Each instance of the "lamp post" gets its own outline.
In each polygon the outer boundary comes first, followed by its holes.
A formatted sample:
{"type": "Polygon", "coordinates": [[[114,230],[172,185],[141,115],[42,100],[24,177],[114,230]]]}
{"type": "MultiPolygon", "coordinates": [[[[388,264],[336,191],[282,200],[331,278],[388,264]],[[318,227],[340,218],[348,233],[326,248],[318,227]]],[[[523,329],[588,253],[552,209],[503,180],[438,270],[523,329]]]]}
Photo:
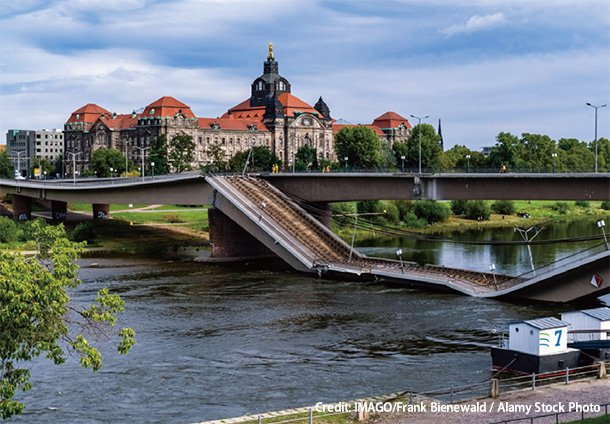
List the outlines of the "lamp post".
{"type": "Polygon", "coordinates": [[[411,114],[410,116],[416,119],[418,119],[419,123],[418,122],[419,130],[419,174],[423,173],[422,172],[421,167],[421,152],[422,154],[421,147],[421,135],[422,131],[421,124],[422,119],[425,119],[429,117],[429,115],[427,115],[423,117],[418,117],[414,115],[411,114]]]}
{"type": "MultiPolygon", "coordinates": [[[[149,147],[144,148],[136,146],[134,146],[135,148],[140,150],[141,152],[141,166],[143,170],[144,168],[144,159],[145,151],[149,149],[149,147]]],[[[144,181],[144,176],[142,173],[142,181],[144,181]]]]}
{"type": "Polygon", "coordinates": [[[401,168],[401,172],[404,173],[404,163],[405,157],[403,154],[401,157],[402,164],[401,168]]]}
{"type": "Polygon", "coordinates": [[[602,108],[607,106],[607,104],[599,105],[601,106],[596,106],[590,103],[586,103],[586,105],[594,108],[595,110],[595,173],[599,172],[598,171],[598,153],[597,132],[597,112],[598,108],[602,108]]]}
{"type": "Polygon", "coordinates": [[[552,153],[553,161],[553,173],[557,172],[556,171],[556,161],[557,153],[552,153]]]}
{"type": "Polygon", "coordinates": [[[466,155],[467,161],[467,173],[469,173],[469,161],[471,157],[471,155],[469,154],[466,155]]]}
{"type": "Polygon", "coordinates": [[[73,165],[73,183],[75,186],[75,177],[76,173],[75,160],[76,155],[80,154],[82,152],[78,152],[74,151],[73,152],[69,152],[67,153],[72,155],[73,165]]]}
{"type": "Polygon", "coordinates": [[[111,181],[113,177],[114,168],[112,167],[110,167],[111,177],[111,181]]]}
{"type": "Polygon", "coordinates": [[[348,161],[348,157],[346,156],[344,157],[345,165],[345,171],[347,174],[348,161]]]}
{"type": "Polygon", "coordinates": [[[401,270],[404,275],[404,270],[402,258],[402,249],[398,249],[396,252],[397,256],[399,257],[401,270]]]}
{"type": "Polygon", "coordinates": [[[491,264],[489,268],[493,275],[494,280],[494,284],[497,291],[497,282],[495,272],[495,264],[491,264]]]}
{"type": "Polygon", "coordinates": [[[25,153],[25,150],[20,150],[22,151],[15,151],[15,154],[17,154],[17,171],[15,174],[16,176],[18,172],[20,176],[21,175],[20,166],[20,155],[23,153],[25,153]]]}
{"type": "Polygon", "coordinates": [[[153,162],[151,162],[152,174],[152,178],[154,181],[154,169],[155,163],[153,162]]]}
{"type": "Polygon", "coordinates": [[[607,250],[610,250],[604,228],[605,226],[605,221],[603,220],[599,220],[597,223],[598,227],[601,228],[601,229],[603,233],[605,242],[607,250]]]}

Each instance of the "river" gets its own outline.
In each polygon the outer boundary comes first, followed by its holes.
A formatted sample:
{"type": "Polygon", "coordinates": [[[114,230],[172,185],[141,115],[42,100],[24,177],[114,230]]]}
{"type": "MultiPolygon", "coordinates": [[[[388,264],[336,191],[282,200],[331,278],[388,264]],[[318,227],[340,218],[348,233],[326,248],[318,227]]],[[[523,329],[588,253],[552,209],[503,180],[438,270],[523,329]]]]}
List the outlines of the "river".
{"type": "MultiPolygon", "coordinates": [[[[34,389],[17,397],[28,405],[25,414],[11,420],[18,423],[114,423],[119,422],[188,423],[390,393],[403,390],[424,391],[479,382],[491,376],[489,346],[497,343],[498,333],[507,330],[507,322],[555,315],[573,308],[567,305],[512,303],[352,281],[329,281],[285,271],[266,271],[244,266],[210,265],[191,261],[192,256],[207,254],[202,251],[189,251],[168,257],[118,256],[88,257],[80,260],[82,285],[71,294],[73,304],[88,304],[100,288],[107,287],[126,301],[126,309],[117,326],[130,326],[136,331],[137,343],[127,356],[118,356],[110,341],[100,340],[97,344],[105,356],[102,369],[96,373],[81,368],[76,358],[71,358],[59,367],[41,358],[30,364],[34,389]]],[[[420,260],[471,269],[488,270],[488,263],[495,263],[498,271],[516,274],[530,270],[529,256],[523,246],[479,246],[376,238],[362,242],[358,249],[368,254],[395,256],[396,247],[402,247],[406,260],[420,260]]],[[[532,249],[536,267],[582,247],[587,244],[539,245],[532,249]]],[[[584,229],[565,224],[548,229],[538,237],[560,238],[583,234],[584,229]]],[[[460,237],[508,237],[494,233],[460,235],[460,237]]]]}

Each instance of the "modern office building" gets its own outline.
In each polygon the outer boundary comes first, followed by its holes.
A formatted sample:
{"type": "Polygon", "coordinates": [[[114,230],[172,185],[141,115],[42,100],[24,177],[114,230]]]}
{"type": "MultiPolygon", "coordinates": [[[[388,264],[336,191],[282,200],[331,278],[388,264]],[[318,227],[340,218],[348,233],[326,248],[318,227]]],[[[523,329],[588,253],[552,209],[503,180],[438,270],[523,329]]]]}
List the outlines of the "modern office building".
{"type": "Polygon", "coordinates": [[[29,176],[29,171],[33,163],[35,158],[41,159],[46,159],[53,163],[63,158],[64,146],[64,138],[63,133],[60,129],[44,130],[8,130],[6,137],[7,154],[12,157],[15,164],[15,170],[22,176],[29,176]]]}

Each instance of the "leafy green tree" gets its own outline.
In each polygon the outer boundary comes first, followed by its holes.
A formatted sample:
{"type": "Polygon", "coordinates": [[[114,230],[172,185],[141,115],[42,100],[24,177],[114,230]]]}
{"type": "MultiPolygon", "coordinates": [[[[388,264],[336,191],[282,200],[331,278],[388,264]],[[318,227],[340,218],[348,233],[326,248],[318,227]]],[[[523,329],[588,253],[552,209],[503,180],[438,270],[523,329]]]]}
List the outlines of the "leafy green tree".
{"type": "MultiPolygon", "coordinates": [[[[80,283],[77,274],[78,267],[74,262],[83,251],[83,244],[67,241],[63,226],[46,226],[40,222],[34,222],[34,235],[40,250],[38,255],[29,259],[17,254],[1,252],[0,271],[0,415],[4,419],[23,412],[25,405],[13,399],[17,390],[27,391],[32,388],[27,362],[38,356],[43,355],[57,364],[65,363],[66,357],[63,346],[80,356],[80,364],[86,368],[91,367],[95,372],[101,368],[102,358],[98,350],[89,344],[84,335],[88,332],[94,333],[116,324],[116,314],[124,310],[124,303],[118,295],[110,295],[107,289],[100,290],[93,305],[86,309],[69,304],[68,290],[76,288],[80,283]],[[69,319],[71,329],[77,328],[82,331],[75,336],[66,325],[69,319]]],[[[118,353],[127,353],[135,343],[133,330],[124,327],[118,334],[121,339],[118,345],[118,353]]]]}
{"type": "Polygon", "coordinates": [[[228,166],[228,162],[226,160],[226,154],[224,149],[220,143],[211,143],[206,151],[206,153],[208,160],[204,165],[203,172],[222,172],[226,170],[228,166]]]}
{"type": "Polygon", "coordinates": [[[113,174],[119,174],[125,172],[126,162],[125,156],[119,151],[115,149],[98,149],[93,152],[91,162],[91,168],[99,178],[106,178],[111,176],[110,168],[113,168],[113,174]]]}
{"type": "Polygon", "coordinates": [[[497,137],[495,146],[492,149],[487,161],[490,167],[500,170],[502,166],[506,166],[508,170],[514,169],[518,160],[517,155],[519,148],[519,138],[508,133],[501,132],[497,137]]]}
{"type": "Polygon", "coordinates": [[[152,163],[154,163],[154,174],[160,175],[169,173],[168,145],[166,134],[162,134],[150,141],[149,148],[149,152],[147,160],[149,176],[153,171],[152,163]]]}
{"type": "Polygon", "coordinates": [[[523,133],[519,144],[519,148],[516,163],[517,168],[528,170],[534,172],[548,172],[552,171],[553,158],[551,154],[556,152],[556,142],[546,135],[523,133]]]}
{"type": "Polygon", "coordinates": [[[174,172],[183,172],[192,170],[192,163],[194,159],[194,153],[196,146],[192,136],[184,134],[178,134],[172,138],[169,144],[169,152],[168,157],[174,172]]]}
{"type": "Polygon", "coordinates": [[[467,208],[468,202],[468,200],[464,200],[458,199],[457,200],[453,200],[450,202],[450,206],[451,210],[454,215],[461,215],[465,214],[467,208]]]}
{"type": "Polygon", "coordinates": [[[2,149],[0,152],[0,178],[10,179],[15,177],[14,173],[15,167],[13,162],[8,154],[7,149],[2,149]]]}
{"type": "Polygon", "coordinates": [[[43,158],[35,157],[32,162],[32,166],[30,168],[30,175],[34,176],[34,168],[41,168],[40,174],[40,178],[44,178],[44,175],[51,176],[55,173],[55,166],[47,158],[43,158]]]}
{"type": "Polygon", "coordinates": [[[305,171],[311,169],[318,169],[317,149],[307,145],[304,145],[299,148],[296,153],[295,158],[295,166],[296,170],[305,171]]]}
{"type": "Polygon", "coordinates": [[[465,214],[466,218],[470,219],[483,220],[489,220],[491,215],[491,211],[489,206],[487,202],[483,200],[472,200],[467,202],[465,214]]]}
{"type": "Polygon", "coordinates": [[[440,152],[434,164],[435,169],[445,172],[451,172],[455,171],[460,172],[465,172],[479,168],[484,166],[486,159],[482,152],[472,151],[465,146],[461,145],[454,145],[451,149],[440,152]],[[469,154],[470,158],[467,157],[469,154]]]}
{"type": "Polygon", "coordinates": [[[381,164],[382,160],[381,149],[381,142],[379,138],[371,128],[364,126],[347,126],[339,130],[335,135],[335,151],[338,159],[344,166],[344,158],[347,157],[348,166],[353,169],[371,169],[378,168],[381,164]]]}
{"type": "Polygon", "coordinates": [[[434,127],[428,124],[419,124],[414,127],[411,135],[406,143],[394,143],[393,150],[394,150],[397,163],[402,166],[401,156],[405,156],[405,167],[413,169],[419,169],[419,157],[420,131],[421,133],[421,161],[422,169],[433,167],[438,164],[438,157],[442,150],[440,144],[440,136],[436,134],[434,127]]]}
{"type": "MultiPolygon", "coordinates": [[[[268,146],[256,146],[251,149],[252,152],[249,159],[248,171],[252,172],[271,171],[273,166],[278,165],[281,169],[282,162],[276,155],[272,153],[268,146]]],[[[239,152],[234,155],[229,162],[229,168],[234,172],[242,172],[249,154],[250,150],[239,152]]]]}
{"type": "Polygon", "coordinates": [[[448,217],[450,213],[449,209],[443,204],[439,202],[432,200],[416,201],[414,205],[413,211],[418,218],[422,218],[428,221],[429,225],[430,224],[443,221],[448,217]]]}
{"type": "Polygon", "coordinates": [[[17,231],[17,227],[16,222],[9,218],[4,216],[0,216],[0,243],[10,243],[16,241],[18,236],[17,231]]]}
{"type": "Polygon", "coordinates": [[[507,215],[511,215],[515,213],[515,206],[513,200],[498,200],[493,202],[491,206],[492,211],[498,214],[507,215]]]}
{"type": "Polygon", "coordinates": [[[386,139],[381,139],[381,160],[380,167],[384,170],[388,170],[388,171],[396,169],[397,163],[394,152],[390,144],[386,139]]]}
{"type": "MultiPolygon", "coordinates": [[[[597,140],[598,162],[598,172],[610,172],[610,141],[605,138],[601,138],[597,140]]],[[[594,158],[595,154],[595,141],[589,142],[589,148],[593,155],[594,158]]],[[[593,166],[592,172],[594,169],[594,163],[593,166]]],[[[595,160],[592,161],[595,162],[595,160]]]]}

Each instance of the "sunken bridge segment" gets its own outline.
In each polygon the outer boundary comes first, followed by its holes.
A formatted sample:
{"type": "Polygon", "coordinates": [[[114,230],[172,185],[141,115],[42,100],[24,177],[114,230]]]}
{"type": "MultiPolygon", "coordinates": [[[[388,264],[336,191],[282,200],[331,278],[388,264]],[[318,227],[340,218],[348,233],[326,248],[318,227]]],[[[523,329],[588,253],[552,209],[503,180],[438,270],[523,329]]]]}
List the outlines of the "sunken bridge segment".
{"type": "MultiPolygon", "coordinates": [[[[528,279],[431,265],[421,266],[415,263],[368,257],[351,250],[350,246],[338,237],[296,203],[265,180],[249,176],[207,176],[208,183],[215,189],[214,206],[263,244],[269,250],[281,258],[298,271],[332,277],[358,277],[374,280],[382,280],[455,291],[474,296],[489,297],[519,295],[520,290],[527,285],[528,279]]],[[[532,298],[544,298],[544,294],[536,293],[532,298]]]]}

